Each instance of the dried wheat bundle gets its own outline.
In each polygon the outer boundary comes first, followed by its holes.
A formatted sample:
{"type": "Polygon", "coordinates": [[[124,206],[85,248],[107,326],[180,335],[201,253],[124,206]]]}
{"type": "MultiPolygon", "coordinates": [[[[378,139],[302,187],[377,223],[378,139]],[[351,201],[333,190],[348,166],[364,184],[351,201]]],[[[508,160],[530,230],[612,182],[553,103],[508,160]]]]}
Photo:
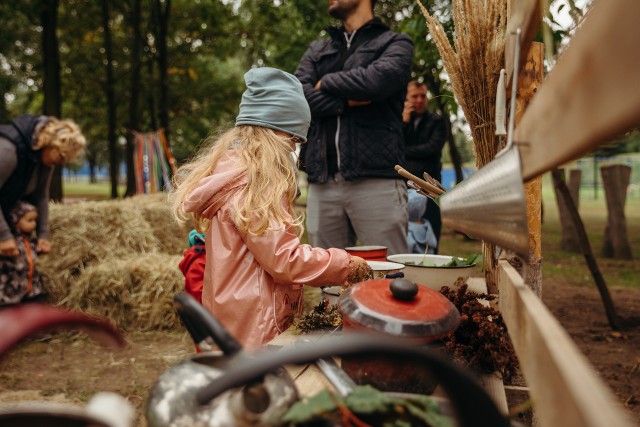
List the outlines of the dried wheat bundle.
{"type": "Polygon", "coordinates": [[[173,296],[184,288],[184,278],[178,267],[182,256],[161,254],[131,255],[122,259],[111,259],[87,268],[75,283],[61,303],[66,308],[86,312],[112,320],[120,327],[127,330],[164,330],[178,328],[180,323],[173,306],[173,296]]]}
{"type": "Polygon", "coordinates": [[[503,63],[507,9],[506,0],[452,0],[452,7],[454,27],[453,42],[452,47],[441,23],[432,17],[419,0],[417,2],[426,20],[431,35],[441,56],[452,85],[453,92],[466,117],[471,129],[476,159],[476,166],[480,168],[493,159],[498,149],[494,121],[496,88],[503,63]]]}

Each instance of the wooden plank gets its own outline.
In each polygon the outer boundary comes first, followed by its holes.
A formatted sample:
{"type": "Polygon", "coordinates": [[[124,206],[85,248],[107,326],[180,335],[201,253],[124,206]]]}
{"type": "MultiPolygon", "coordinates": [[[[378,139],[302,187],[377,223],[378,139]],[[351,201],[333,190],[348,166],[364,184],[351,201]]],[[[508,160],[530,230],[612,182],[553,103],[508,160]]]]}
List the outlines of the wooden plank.
{"type": "Polygon", "coordinates": [[[487,393],[492,399],[501,413],[507,415],[509,411],[504,384],[501,378],[496,374],[487,374],[479,377],[480,383],[487,393]]]}
{"type": "MultiPolygon", "coordinates": [[[[294,378],[293,374],[292,377],[301,396],[308,397],[313,396],[323,390],[335,391],[331,384],[317,367],[315,364],[310,364],[294,378]]],[[[290,368],[296,368],[294,367],[286,366],[285,368],[291,373],[290,368]]]]}
{"type": "Polygon", "coordinates": [[[580,27],[526,111],[514,134],[514,142],[520,145],[522,164],[523,180],[527,181],[570,160],[578,158],[600,145],[640,124],[640,86],[637,81],[640,70],[640,49],[638,45],[640,30],[637,19],[640,14],[640,0],[594,0],[591,10],[580,27]]]}
{"type": "Polygon", "coordinates": [[[541,13],[540,0],[515,0],[512,5],[507,27],[507,37],[505,48],[505,75],[507,91],[509,91],[512,85],[514,67],[515,37],[514,35],[517,28],[521,28],[521,37],[520,60],[517,68],[519,71],[526,61],[526,53],[529,49],[531,43],[535,37],[541,22],[541,13]]]}
{"type": "MultiPolygon", "coordinates": [[[[314,363],[310,364],[298,365],[287,365],[285,368],[295,383],[301,396],[307,397],[312,396],[324,389],[334,391],[334,388],[324,375],[314,363]]],[[[296,333],[291,330],[287,330],[273,339],[269,344],[272,348],[294,346],[299,339],[304,338],[314,341],[321,339],[324,334],[300,334],[296,333]]]]}
{"type": "Polygon", "coordinates": [[[631,427],[632,423],[611,392],[597,375],[585,357],[550,312],[525,284],[522,278],[506,260],[500,260],[498,267],[498,281],[500,296],[499,305],[519,360],[524,377],[530,389],[530,395],[534,403],[534,409],[542,427],[599,427],[604,426],[631,427]]]}

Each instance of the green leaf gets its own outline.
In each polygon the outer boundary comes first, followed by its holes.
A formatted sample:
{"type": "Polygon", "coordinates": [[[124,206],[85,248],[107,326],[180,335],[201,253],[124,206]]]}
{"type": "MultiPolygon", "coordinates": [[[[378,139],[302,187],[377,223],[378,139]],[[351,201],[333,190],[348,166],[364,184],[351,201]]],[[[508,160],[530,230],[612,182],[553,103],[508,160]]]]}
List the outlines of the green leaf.
{"type": "Polygon", "coordinates": [[[404,405],[409,412],[414,416],[426,422],[431,427],[453,427],[456,425],[453,420],[449,417],[441,414],[439,404],[434,399],[427,396],[418,396],[420,395],[404,400],[404,405]]]}
{"type": "Polygon", "coordinates": [[[352,392],[345,398],[345,403],[353,412],[361,414],[368,414],[376,412],[386,412],[391,404],[392,406],[392,401],[388,396],[369,385],[355,387],[352,392]]]}
{"type": "Polygon", "coordinates": [[[293,424],[306,422],[330,412],[337,410],[336,402],[340,399],[338,397],[333,395],[326,390],[323,390],[314,396],[305,400],[298,402],[291,406],[281,419],[281,423],[285,425],[291,423],[293,424]]]}

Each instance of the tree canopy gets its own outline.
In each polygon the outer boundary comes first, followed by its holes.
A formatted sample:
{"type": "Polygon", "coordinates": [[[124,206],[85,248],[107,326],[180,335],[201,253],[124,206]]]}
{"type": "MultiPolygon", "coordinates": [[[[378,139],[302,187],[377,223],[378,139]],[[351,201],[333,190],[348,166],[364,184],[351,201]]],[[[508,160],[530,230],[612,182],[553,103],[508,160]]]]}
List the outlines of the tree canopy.
{"type": "MultiPolygon", "coordinates": [[[[174,155],[179,162],[189,158],[207,135],[233,123],[244,86],[242,76],[250,67],[270,66],[293,72],[312,39],[326,36],[325,28],[337,23],[328,16],[326,3],[309,0],[11,0],[0,3],[3,30],[0,35],[0,122],[6,122],[16,114],[44,112],[46,71],[43,58],[45,41],[43,22],[49,7],[48,25],[55,23],[59,56],[59,91],[61,102],[61,116],[78,122],[86,135],[89,145],[88,160],[97,166],[123,160],[124,152],[116,142],[130,139],[131,131],[147,132],[165,126],[174,155]]],[[[462,135],[464,123],[444,73],[442,63],[415,2],[408,0],[378,0],[375,11],[392,29],[409,34],[415,43],[414,77],[427,82],[432,95],[431,108],[452,118],[452,132],[462,135]]],[[[443,24],[448,31],[453,31],[449,0],[429,0],[422,2],[443,24]]]]}

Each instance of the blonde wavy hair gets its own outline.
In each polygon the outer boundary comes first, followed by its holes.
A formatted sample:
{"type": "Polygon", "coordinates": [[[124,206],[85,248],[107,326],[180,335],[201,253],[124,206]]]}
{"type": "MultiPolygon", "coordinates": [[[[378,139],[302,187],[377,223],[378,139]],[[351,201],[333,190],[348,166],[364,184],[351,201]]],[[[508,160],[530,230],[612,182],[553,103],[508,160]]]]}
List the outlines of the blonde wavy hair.
{"type": "Polygon", "coordinates": [[[38,134],[36,143],[34,147],[36,149],[57,148],[64,156],[66,161],[74,161],[80,157],[83,152],[86,145],[86,140],[79,127],[76,123],[68,119],[60,120],[52,116],[38,134]]]}
{"type": "Polygon", "coordinates": [[[218,137],[208,137],[202,148],[193,160],[179,168],[174,177],[174,191],[171,195],[174,216],[181,224],[193,220],[199,232],[206,232],[209,227],[209,220],[196,213],[188,213],[183,210],[182,204],[187,201],[200,180],[212,174],[221,158],[227,154],[230,149],[236,150],[238,157],[247,170],[247,185],[240,190],[238,195],[232,202],[232,219],[239,231],[255,235],[261,235],[266,231],[279,229],[283,226],[293,228],[299,238],[302,234],[303,215],[293,209],[293,204],[297,190],[296,167],[292,157],[291,144],[293,137],[264,127],[248,125],[240,125],[225,132],[218,137]],[[286,205],[282,200],[286,196],[286,205]]]}

